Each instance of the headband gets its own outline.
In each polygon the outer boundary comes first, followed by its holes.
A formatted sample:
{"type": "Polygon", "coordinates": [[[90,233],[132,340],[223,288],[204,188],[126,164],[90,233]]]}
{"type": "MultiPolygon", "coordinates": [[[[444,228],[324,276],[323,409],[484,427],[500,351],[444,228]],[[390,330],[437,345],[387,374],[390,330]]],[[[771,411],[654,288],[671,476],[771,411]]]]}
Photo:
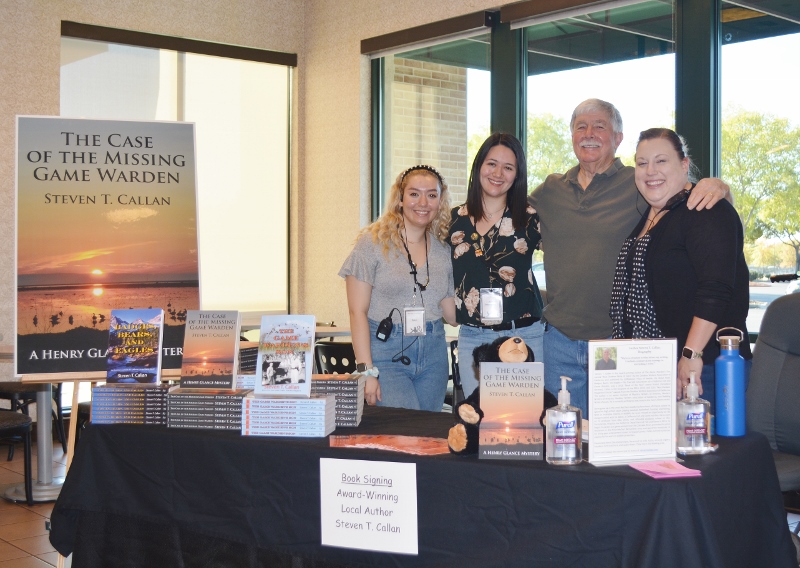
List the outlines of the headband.
{"type": "Polygon", "coordinates": [[[405,170],[402,174],[400,179],[401,186],[407,176],[412,172],[418,170],[424,170],[429,172],[435,175],[439,181],[440,185],[444,185],[444,181],[442,176],[436,169],[431,166],[420,164],[411,167],[405,170]]]}

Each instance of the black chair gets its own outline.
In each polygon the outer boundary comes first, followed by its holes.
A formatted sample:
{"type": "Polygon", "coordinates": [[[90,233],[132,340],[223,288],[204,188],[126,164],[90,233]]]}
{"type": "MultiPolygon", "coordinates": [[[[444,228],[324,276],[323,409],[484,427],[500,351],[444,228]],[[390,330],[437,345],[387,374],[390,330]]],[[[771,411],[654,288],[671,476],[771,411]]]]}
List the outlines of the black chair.
{"type": "Polygon", "coordinates": [[[746,396],[746,416],[748,429],[762,433],[767,437],[773,452],[781,490],[783,492],[800,490],[800,335],[797,328],[800,323],[800,294],[791,294],[777,299],[771,303],[764,316],[754,351],[750,380],[746,396]]]}
{"type": "Polygon", "coordinates": [[[326,374],[348,374],[356,371],[356,364],[354,351],[352,343],[346,342],[318,341],[315,345],[314,351],[315,365],[317,373],[326,374]]]}
{"type": "MultiPolygon", "coordinates": [[[[15,443],[19,440],[23,441],[24,453],[24,482],[26,503],[33,506],[32,483],[31,453],[31,431],[32,419],[27,415],[12,411],[6,410],[0,410],[0,438],[5,443],[9,443],[13,449],[15,443]]],[[[9,461],[13,458],[13,452],[10,452],[9,461]]]]}
{"type": "MultiPolygon", "coordinates": [[[[0,382],[0,399],[10,400],[10,411],[21,412],[28,416],[28,409],[31,404],[36,402],[37,393],[44,389],[45,385],[33,383],[9,382],[0,382]]],[[[65,454],[67,453],[67,440],[64,425],[62,402],[62,383],[54,383],[52,387],[52,395],[56,407],[53,411],[53,427],[65,454]]],[[[9,451],[9,460],[13,458],[13,445],[9,451]]]]}

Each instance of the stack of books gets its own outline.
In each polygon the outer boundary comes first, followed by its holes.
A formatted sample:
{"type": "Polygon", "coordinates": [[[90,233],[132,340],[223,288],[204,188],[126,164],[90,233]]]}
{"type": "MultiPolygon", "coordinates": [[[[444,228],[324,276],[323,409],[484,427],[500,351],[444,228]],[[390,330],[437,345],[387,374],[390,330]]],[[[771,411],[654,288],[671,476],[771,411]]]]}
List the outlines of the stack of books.
{"type": "Polygon", "coordinates": [[[357,427],[360,423],[364,405],[364,391],[366,380],[365,375],[328,375],[314,374],[311,380],[311,393],[320,395],[335,394],[336,398],[335,422],[337,427],[357,427]]]}
{"type": "Polygon", "coordinates": [[[93,424],[112,424],[123,423],[163,425],[167,423],[167,399],[168,387],[158,384],[137,386],[107,385],[97,386],[92,389],[92,397],[91,420],[93,424]]]}
{"type": "Polygon", "coordinates": [[[252,391],[245,389],[232,390],[228,389],[210,389],[174,388],[168,395],[169,402],[167,418],[167,426],[173,428],[188,428],[224,430],[240,430],[242,426],[242,399],[252,391]]]}
{"type": "Polygon", "coordinates": [[[313,395],[309,398],[282,397],[266,395],[256,396],[250,395],[244,399],[241,412],[241,435],[264,436],[312,437],[324,437],[333,432],[336,426],[335,419],[335,395],[313,395]]]}

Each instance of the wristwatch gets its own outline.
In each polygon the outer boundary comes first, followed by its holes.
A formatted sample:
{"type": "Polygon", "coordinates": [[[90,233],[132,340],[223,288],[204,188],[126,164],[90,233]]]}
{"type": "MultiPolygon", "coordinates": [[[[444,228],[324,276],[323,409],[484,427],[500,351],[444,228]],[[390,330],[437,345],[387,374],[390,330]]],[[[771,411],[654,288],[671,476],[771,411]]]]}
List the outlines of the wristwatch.
{"type": "Polygon", "coordinates": [[[377,367],[373,366],[369,367],[364,363],[356,363],[356,373],[363,374],[367,376],[371,376],[377,379],[379,378],[379,371],[377,367]]]}
{"type": "Polygon", "coordinates": [[[697,351],[685,346],[682,351],[682,357],[686,358],[691,360],[694,359],[702,358],[703,354],[703,350],[697,351]]]}

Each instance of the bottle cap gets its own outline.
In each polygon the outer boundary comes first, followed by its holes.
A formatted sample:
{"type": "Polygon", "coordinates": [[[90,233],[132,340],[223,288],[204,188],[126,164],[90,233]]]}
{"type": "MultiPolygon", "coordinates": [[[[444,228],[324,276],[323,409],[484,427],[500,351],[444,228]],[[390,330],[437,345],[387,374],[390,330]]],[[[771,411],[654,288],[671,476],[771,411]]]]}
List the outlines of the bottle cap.
{"type": "Polygon", "coordinates": [[[566,376],[561,376],[562,387],[558,394],[558,405],[570,405],[570,394],[567,388],[567,381],[571,381],[572,379],[566,376]]]}
{"type": "Polygon", "coordinates": [[[716,333],[716,338],[720,345],[721,349],[725,349],[730,350],[734,349],[738,350],[740,343],[744,341],[744,333],[739,329],[731,327],[720,328],[716,333]],[[721,335],[719,334],[726,330],[731,330],[737,332],[738,335],[721,335]]]}
{"type": "Polygon", "coordinates": [[[690,371],[690,383],[686,386],[687,391],[685,396],[690,399],[694,399],[699,398],[699,388],[695,381],[696,377],[695,371],[690,371]]]}

